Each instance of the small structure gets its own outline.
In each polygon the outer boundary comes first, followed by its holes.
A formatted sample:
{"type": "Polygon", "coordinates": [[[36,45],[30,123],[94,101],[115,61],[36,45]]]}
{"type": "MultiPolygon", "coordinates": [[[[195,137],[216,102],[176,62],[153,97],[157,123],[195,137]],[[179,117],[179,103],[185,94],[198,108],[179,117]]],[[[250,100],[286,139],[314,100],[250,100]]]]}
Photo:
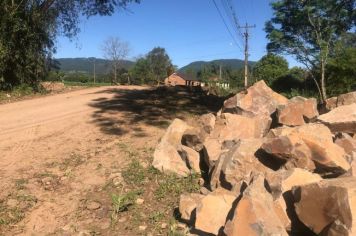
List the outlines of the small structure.
{"type": "Polygon", "coordinates": [[[175,73],[174,73],[165,79],[164,82],[166,86],[179,86],[177,85],[186,86],[200,86],[201,83],[199,79],[189,75],[182,73],[177,72],[175,73]]]}
{"type": "Polygon", "coordinates": [[[229,89],[230,87],[230,86],[229,82],[223,80],[218,77],[214,76],[209,78],[208,79],[207,84],[204,83],[204,85],[212,86],[221,88],[225,89],[229,89]]]}

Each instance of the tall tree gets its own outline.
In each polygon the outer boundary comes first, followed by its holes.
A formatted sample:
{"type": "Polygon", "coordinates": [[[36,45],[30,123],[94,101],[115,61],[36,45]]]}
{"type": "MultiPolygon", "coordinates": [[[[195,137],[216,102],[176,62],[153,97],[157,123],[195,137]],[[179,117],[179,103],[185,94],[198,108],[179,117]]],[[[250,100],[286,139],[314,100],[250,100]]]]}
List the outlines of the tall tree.
{"type": "Polygon", "coordinates": [[[112,70],[114,74],[114,79],[113,77],[112,83],[117,83],[117,73],[120,68],[121,70],[120,66],[122,65],[122,61],[128,56],[129,50],[129,43],[121,40],[117,37],[109,37],[104,43],[102,46],[102,50],[106,59],[110,60],[112,66],[112,70]]]}
{"type": "Polygon", "coordinates": [[[58,35],[63,35],[72,38],[79,32],[79,20],[81,15],[88,17],[96,15],[111,15],[118,9],[126,8],[130,2],[140,2],[140,0],[107,0],[103,1],[93,0],[2,0],[0,6],[0,87],[10,88],[21,83],[26,83],[35,86],[40,78],[44,77],[50,65],[48,60],[55,51],[55,40],[58,35]]]}
{"type": "Polygon", "coordinates": [[[164,48],[158,47],[154,47],[147,55],[147,59],[150,66],[151,71],[154,76],[155,80],[157,84],[158,85],[163,82],[164,78],[168,77],[168,71],[172,66],[171,60],[170,59],[164,48]]]}
{"type": "Polygon", "coordinates": [[[283,57],[269,53],[261,58],[255,65],[253,71],[254,77],[258,80],[264,80],[267,84],[271,86],[274,81],[278,78],[284,75],[288,72],[288,62],[283,57]]]}
{"type": "Polygon", "coordinates": [[[330,53],[333,51],[335,42],[339,39],[341,35],[355,26],[356,15],[355,10],[355,0],[278,0],[271,3],[274,15],[272,19],[266,23],[265,31],[270,42],[267,46],[268,52],[285,53],[293,55],[311,71],[316,67],[320,71],[318,80],[314,73],[314,80],[323,102],[327,97],[325,74],[330,53]]]}

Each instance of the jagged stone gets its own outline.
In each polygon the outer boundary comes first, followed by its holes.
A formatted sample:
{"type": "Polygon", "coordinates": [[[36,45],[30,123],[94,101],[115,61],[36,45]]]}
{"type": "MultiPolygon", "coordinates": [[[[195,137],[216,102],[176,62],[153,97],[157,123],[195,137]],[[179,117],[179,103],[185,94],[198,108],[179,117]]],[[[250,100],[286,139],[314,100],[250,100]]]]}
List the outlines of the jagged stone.
{"type": "Polygon", "coordinates": [[[278,107],[277,112],[278,122],[281,124],[291,126],[297,126],[305,124],[305,120],[308,121],[315,119],[319,114],[317,108],[317,100],[314,98],[307,99],[302,97],[294,97],[287,103],[289,104],[283,105],[278,107]]]}
{"type": "Polygon", "coordinates": [[[237,185],[242,181],[250,182],[251,173],[261,173],[265,174],[270,171],[269,169],[259,162],[255,154],[261,146],[263,142],[263,139],[243,139],[238,142],[227,152],[223,153],[220,157],[213,170],[211,176],[210,185],[212,189],[214,189],[221,186],[230,190],[236,185],[237,185]]]}
{"type": "Polygon", "coordinates": [[[356,91],[355,91],[348,93],[339,95],[337,98],[337,106],[349,105],[355,103],[356,103],[356,91]]]}
{"type": "Polygon", "coordinates": [[[331,110],[337,107],[337,97],[332,97],[327,99],[326,100],[326,109],[330,111],[331,110]]]}
{"type": "Polygon", "coordinates": [[[199,120],[205,132],[210,133],[211,133],[215,126],[216,118],[214,114],[210,113],[200,116],[199,120]]]}
{"type": "Polygon", "coordinates": [[[232,207],[233,203],[237,197],[230,192],[226,190],[222,189],[218,189],[213,192],[207,195],[202,199],[197,207],[196,212],[196,217],[195,228],[206,233],[215,234],[213,235],[218,235],[220,230],[225,224],[228,214],[232,207]]]}
{"type": "Polygon", "coordinates": [[[336,138],[335,143],[344,149],[347,154],[351,155],[353,153],[351,152],[356,152],[356,139],[353,139],[350,135],[346,134],[342,134],[336,138]]]}
{"type": "Polygon", "coordinates": [[[324,124],[329,127],[332,132],[356,133],[356,103],[351,103],[353,104],[347,105],[339,106],[331,111],[318,117],[318,120],[324,124]]]}
{"type": "Polygon", "coordinates": [[[182,135],[186,130],[189,126],[183,121],[179,119],[175,119],[169,127],[156,148],[154,154],[154,159],[152,165],[157,169],[163,172],[167,172],[174,173],[180,176],[187,176],[190,172],[186,164],[186,160],[182,159],[177,150],[177,149],[181,144],[182,135]]]}
{"type": "Polygon", "coordinates": [[[317,234],[329,235],[350,236],[356,234],[356,178],[352,177],[347,177],[345,178],[329,179],[314,183],[297,187],[293,190],[293,194],[296,201],[295,208],[299,219],[307,226],[317,234]]]}
{"type": "Polygon", "coordinates": [[[183,145],[181,145],[179,152],[183,160],[187,160],[188,163],[190,168],[191,169],[196,173],[201,173],[200,166],[200,156],[198,152],[197,152],[193,149],[183,145]]]}
{"type": "Polygon", "coordinates": [[[312,171],[317,168],[320,171],[330,171],[341,174],[346,172],[350,167],[349,163],[346,160],[346,154],[342,148],[332,142],[332,135],[329,129],[325,126],[321,124],[306,124],[306,125],[295,127],[291,129],[285,130],[283,134],[275,138],[268,139],[262,146],[262,149],[276,158],[286,161],[285,167],[289,169],[297,167],[312,171]]]}
{"type": "MultiPolygon", "coordinates": [[[[288,235],[285,229],[283,222],[284,218],[281,220],[279,217],[280,209],[273,200],[272,196],[267,191],[264,186],[265,181],[262,176],[256,176],[253,180],[252,184],[247,187],[234,212],[233,218],[226,223],[224,232],[227,236],[242,235],[256,236],[269,235],[277,235],[286,236],[288,235]]],[[[281,216],[285,218],[285,215],[281,216]]]]}
{"type": "Polygon", "coordinates": [[[265,115],[269,116],[276,111],[276,108],[280,105],[285,105],[288,103],[288,99],[281,95],[275,92],[265,84],[263,80],[257,82],[252,86],[247,89],[247,91],[241,92],[232,97],[228,99],[224,102],[223,112],[227,112],[231,113],[240,114],[247,116],[265,115]]]}
{"type": "Polygon", "coordinates": [[[204,196],[204,195],[193,193],[189,193],[191,194],[183,194],[180,196],[179,207],[179,211],[183,220],[190,221],[194,221],[192,214],[201,200],[204,196]]]}

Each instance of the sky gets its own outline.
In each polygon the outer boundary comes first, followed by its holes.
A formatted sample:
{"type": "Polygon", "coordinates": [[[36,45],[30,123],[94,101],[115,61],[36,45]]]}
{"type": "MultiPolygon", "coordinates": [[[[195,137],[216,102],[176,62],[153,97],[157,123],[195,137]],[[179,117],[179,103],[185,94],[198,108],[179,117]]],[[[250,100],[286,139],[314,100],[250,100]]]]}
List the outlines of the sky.
{"type": "MultiPolygon", "coordinates": [[[[121,10],[110,16],[97,16],[87,19],[82,17],[80,25],[81,31],[76,38],[72,41],[64,37],[58,37],[56,58],[71,57],[92,57],[103,58],[102,46],[104,41],[109,37],[118,37],[122,40],[128,42],[130,46],[130,52],[127,59],[133,60],[148,53],[153,48],[157,46],[164,47],[172,60],[173,64],[181,67],[191,62],[200,60],[207,61],[217,59],[244,59],[244,48],[243,37],[239,35],[230,18],[226,15],[221,0],[215,0],[232,35],[228,31],[214,4],[214,0],[142,0],[141,4],[131,4],[128,11],[121,10]]],[[[272,11],[269,5],[270,0],[232,0],[238,21],[240,25],[257,25],[250,29],[249,48],[249,60],[256,61],[266,54],[266,34],[263,29],[265,22],[272,17],[272,11]]],[[[287,58],[291,66],[297,65],[295,61],[291,58],[287,58]]]]}

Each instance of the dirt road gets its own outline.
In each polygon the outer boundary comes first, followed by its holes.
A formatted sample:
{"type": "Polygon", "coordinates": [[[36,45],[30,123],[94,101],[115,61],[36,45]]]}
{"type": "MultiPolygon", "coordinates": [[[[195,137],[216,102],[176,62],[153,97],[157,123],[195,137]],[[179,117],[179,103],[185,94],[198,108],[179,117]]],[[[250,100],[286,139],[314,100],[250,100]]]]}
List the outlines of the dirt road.
{"type": "MultiPolygon", "coordinates": [[[[104,108],[96,107],[97,102],[108,101],[134,90],[141,91],[144,87],[122,87],[104,87],[87,89],[56,95],[2,105],[0,107],[0,195],[2,211],[0,215],[0,233],[29,235],[34,234],[38,235],[56,232],[63,227],[75,227],[77,219],[75,214],[80,206],[81,199],[85,199],[86,195],[96,187],[105,185],[108,177],[115,170],[114,166],[119,166],[124,161],[119,150],[115,147],[123,140],[127,139],[139,129],[139,124],[122,128],[124,122],[113,122],[120,120],[124,114],[124,111],[115,111],[103,112],[104,108]],[[103,131],[118,130],[127,129],[127,136],[103,131]]],[[[144,127],[153,137],[161,131],[152,127],[144,127]]],[[[135,139],[135,145],[142,145],[147,141],[142,141],[135,139]]],[[[115,107],[114,101],[109,107],[115,107]]],[[[155,142],[156,138],[151,140],[155,142]]]]}
{"type": "Polygon", "coordinates": [[[162,231],[158,225],[169,222],[170,217],[174,219],[174,208],[178,200],[168,191],[164,197],[160,191],[159,200],[153,194],[160,187],[160,183],[149,179],[165,179],[150,171],[153,150],[171,120],[177,117],[187,120],[196,120],[196,116],[211,111],[216,111],[221,105],[221,101],[210,103],[207,97],[188,89],[166,88],[155,89],[136,86],[118,86],[86,89],[7,104],[0,106],[0,235],[138,235],[150,232],[154,235],[162,231]],[[114,215],[115,219],[113,226],[113,194],[122,194],[134,188],[141,192],[145,202],[143,206],[119,215],[114,215]],[[140,231],[140,223],[148,226],[145,233],[140,231]]]}

